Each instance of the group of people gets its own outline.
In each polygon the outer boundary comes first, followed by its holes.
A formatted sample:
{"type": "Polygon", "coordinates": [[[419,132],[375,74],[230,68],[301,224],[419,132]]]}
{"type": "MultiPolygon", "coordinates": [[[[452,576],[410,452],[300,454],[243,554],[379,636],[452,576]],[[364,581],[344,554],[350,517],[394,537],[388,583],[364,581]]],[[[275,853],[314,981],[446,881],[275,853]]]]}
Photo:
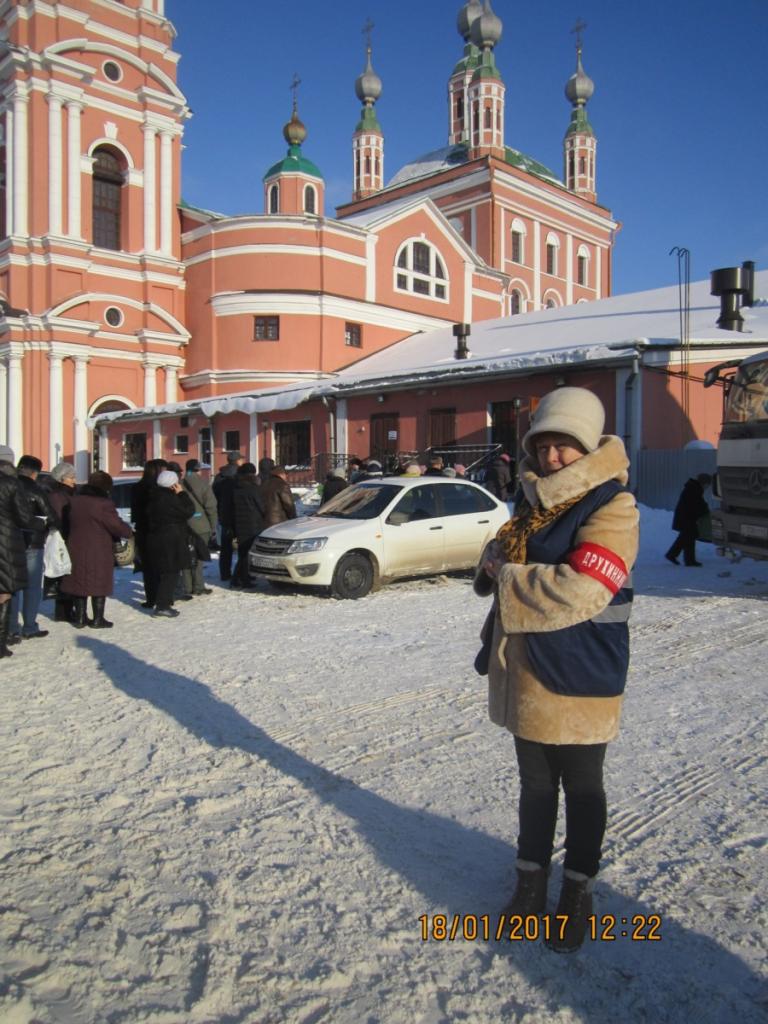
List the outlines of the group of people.
{"type": "Polygon", "coordinates": [[[252,586],[248,563],[248,554],[255,539],[266,528],[296,517],[297,513],[285,467],[278,465],[268,456],[259,461],[258,469],[239,452],[229,452],[225,466],[220,469],[212,485],[217,506],[220,529],[219,573],[222,581],[229,582],[232,589],[246,589],[252,586]],[[233,571],[232,565],[235,550],[238,557],[233,571]]]}
{"type": "Polygon", "coordinates": [[[13,655],[11,648],[23,640],[45,638],[50,632],[39,627],[38,617],[44,592],[43,586],[49,540],[59,540],[66,553],[65,572],[45,580],[46,592],[55,598],[55,621],[68,621],[76,628],[109,628],[113,625],[105,616],[106,599],[113,590],[113,545],[116,540],[131,536],[131,528],[121,520],[110,497],[112,479],[108,474],[98,471],[91,474],[85,487],[76,488],[75,468],[71,463],[61,462],[55,466],[45,487],[38,480],[43,463],[34,456],[24,455],[15,463],[13,451],[6,446],[0,446],[0,658],[13,655]],[[92,617],[87,616],[90,597],[92,617]]]}

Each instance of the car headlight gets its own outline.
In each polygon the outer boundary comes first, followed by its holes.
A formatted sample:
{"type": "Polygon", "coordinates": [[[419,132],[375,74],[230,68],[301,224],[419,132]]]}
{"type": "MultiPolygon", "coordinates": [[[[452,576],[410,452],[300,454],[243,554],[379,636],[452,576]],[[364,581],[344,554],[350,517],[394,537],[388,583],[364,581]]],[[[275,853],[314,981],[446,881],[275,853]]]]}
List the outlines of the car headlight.
{"type": "Polygon", "coordinates": [[[321,537],[317,538],[312,538],[294,541],[285,553],[289,555],[307,552],[317,551],[323,548],[327,542],[328,537],[321,537]]]}

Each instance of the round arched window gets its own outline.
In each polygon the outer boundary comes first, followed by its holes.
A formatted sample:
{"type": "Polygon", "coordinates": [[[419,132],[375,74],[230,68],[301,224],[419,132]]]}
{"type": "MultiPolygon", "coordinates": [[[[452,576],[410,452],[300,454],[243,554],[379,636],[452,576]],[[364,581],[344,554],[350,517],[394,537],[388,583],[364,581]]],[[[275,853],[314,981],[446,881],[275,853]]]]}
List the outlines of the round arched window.
{"type": "Polygon", "coordinates": [[[124,318],[120,309],[114,306],[106,308],[105,315],[105,320],[107,324],[113,327],[118,327],[122,325],[124,318]]]}

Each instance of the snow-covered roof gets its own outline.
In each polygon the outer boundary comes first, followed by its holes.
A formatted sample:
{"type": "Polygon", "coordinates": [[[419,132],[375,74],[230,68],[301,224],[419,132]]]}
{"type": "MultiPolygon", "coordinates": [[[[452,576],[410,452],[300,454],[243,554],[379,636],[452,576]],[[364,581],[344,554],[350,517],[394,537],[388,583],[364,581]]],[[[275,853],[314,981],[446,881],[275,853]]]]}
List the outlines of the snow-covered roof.
{"type": "MultiPolygon", "coordinates": [[[[456,340],[451,327],[413,335],[340,371],[339,380],[345,381],[384,376],[400,377],[417,371],[434,372],[450,367],[459,368],[465,373],[471,370],[501,370],[614,358],[619,356],[619,346],[631,347],[639,338],[646,347],[678,344],[680,337],[679,291],[677,285],[654,290],[615,296],[606,299],[473,323],[468,341],[471,358],[459,361],[454,358],[456,340]]],[[[759,299],[754,307],[740,310],[746,323],[744,332],[723,331],[716,326],[721,301],[710,294],[709,279],[691,284],[690,334],[692,345],[710,342],[724,345],[762,341],[768,346],[768,301],[759,299]]],[[[768,270],[755,274],[755,295],[768,296],[768,270]]]]}

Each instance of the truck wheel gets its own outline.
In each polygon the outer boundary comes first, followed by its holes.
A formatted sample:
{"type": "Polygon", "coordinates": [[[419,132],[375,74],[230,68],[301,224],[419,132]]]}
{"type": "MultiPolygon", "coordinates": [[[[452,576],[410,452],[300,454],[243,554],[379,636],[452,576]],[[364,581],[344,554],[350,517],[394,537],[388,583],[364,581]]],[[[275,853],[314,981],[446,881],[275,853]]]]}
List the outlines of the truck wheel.
{"type": "Polygon", "coordinates": [[[342,556],[335,569],[331,588],[332,596],[342,599],[358,599],[367,595],[372,589],[374,578],[373,567],[369,559],[363,554],[352,552],[342,556]]]}

